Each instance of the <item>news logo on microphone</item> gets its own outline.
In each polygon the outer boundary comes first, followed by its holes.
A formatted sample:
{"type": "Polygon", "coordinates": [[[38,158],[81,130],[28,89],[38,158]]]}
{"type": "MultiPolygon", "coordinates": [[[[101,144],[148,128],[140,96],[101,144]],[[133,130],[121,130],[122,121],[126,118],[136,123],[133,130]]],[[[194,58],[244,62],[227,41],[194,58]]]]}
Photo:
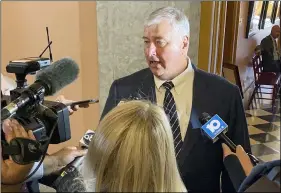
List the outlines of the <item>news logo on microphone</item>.
{"type": "Polygon", "coordinates": [[[214,116],[207,122],[201,127],[205,132],[208,136],[210,138],[214,141],[212,142],[216,142],[218,138],[217,137],[220,133],[228,131],[227,130],[228,126],[217,114],[214,116]]]}
{"type": "Polygon", "coordinates": [[[89,145],[95,133],[93,130],[87,130],[87,131],[81,139],[80,142],[81,147],[88,148],[89,145]]]}

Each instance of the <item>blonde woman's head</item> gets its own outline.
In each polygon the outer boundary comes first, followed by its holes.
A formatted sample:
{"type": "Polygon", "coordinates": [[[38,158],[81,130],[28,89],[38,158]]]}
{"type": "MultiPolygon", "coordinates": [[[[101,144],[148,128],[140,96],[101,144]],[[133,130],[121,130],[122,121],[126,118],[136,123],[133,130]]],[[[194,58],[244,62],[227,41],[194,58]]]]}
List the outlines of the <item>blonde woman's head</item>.
{"type": "Polygon", "coordinates": [[[177,167],[175,155],[172,135],[168,120],[163,110],[159,107],[148,102],[140,101],[132,101],[121,104],[108,113],[101,122],[90,145],[88,153],[85,159],[84,170],[86,184],[95,183],[95,191],[103,191],[110,192],[114,191],[131,192],[156,192],[163,191],[168,192],[181,191],[185,191],[185,188],[180,177],[177,167]],[[87,175],[93,177],[95,182],[87,180],[87,175]]]}

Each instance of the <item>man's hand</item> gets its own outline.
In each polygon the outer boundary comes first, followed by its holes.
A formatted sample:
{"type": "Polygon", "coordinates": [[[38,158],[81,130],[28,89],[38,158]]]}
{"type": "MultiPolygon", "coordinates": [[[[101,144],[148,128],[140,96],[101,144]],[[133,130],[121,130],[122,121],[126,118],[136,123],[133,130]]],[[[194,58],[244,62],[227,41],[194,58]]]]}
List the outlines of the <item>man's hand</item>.
{"type": "MultiPolygon", "coordinates": [[[[89,104],[87,103],[83,103],[85,104],[76,105],[73,107],[68,106],[69,111],[70,115],[71,115],[80,108],[88,108],[89,106],[89,104]]],[[[66,99],[65,98],[63,95],[61,95],[55,100],[58,102],[64,103],[65,104],[70,103],[75,101],[66,99]]]]}
{"type": "Polygon", "coordinates": [[[87,150],[77,149],[77,147],[66,147],[53,154],[45,157],[44,162],[44,175],[48,175],[54,172],[56,172],[58,171],[68,164],[73,161],[76,157],[83,156],[87,153],[87,150]]]}
{"type": "MultiPolygon", "coordinates": [[[[22,182],[27,176],[31,169],[33,165],[33,162],[32,164],[24,165],[20,165],[14,162],[10,156],[10,159],[4,160],[3,159],[1,154],[1,179],[2,183],[7,184],[14,184],[22,182]]],[[[3,122],[3,130],[5,134],[5,138],[8,143],[14,138],[19,137],[27,138],[31,139],[36,140],[31,130],[28,131],[30,132],[26,132],[24,128],[15,120],[10,120],[8,119],[3,122]]],[[[1,146],[1,150],[2,152],[2,148],[1,146]]]]}
{"type": "Polygon", "coordinates": [[[53,154],[51,156],[56,159],[58,163],[58,167],[63,167],[65,166],[74,160],[76,157],[83,156],[87,153],[87,150],[79,149],[76,148],[78,147],[66,147],[53,154]]]}
{"type": "Polygon", "coordinates": [[[251,161],[249,157],[241,145],[238,145],[236,148],[236,153],[233,153],[230,149],[226,144],[222,143],[223,153],[223,158],[227,157],[228,155],[232,154],[237,156],[243,168],[246,175],[247,176],[248,176],[253,168],[252,162],[251,161]]]}

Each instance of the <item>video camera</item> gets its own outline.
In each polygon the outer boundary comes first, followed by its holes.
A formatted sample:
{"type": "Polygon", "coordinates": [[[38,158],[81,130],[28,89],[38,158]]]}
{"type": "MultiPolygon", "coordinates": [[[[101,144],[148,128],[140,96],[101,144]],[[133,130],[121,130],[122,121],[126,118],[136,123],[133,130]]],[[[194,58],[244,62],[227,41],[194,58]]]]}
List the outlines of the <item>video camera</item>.
{"type": "MultiPolygon", "coordinates": [[[[51,66],[49,58],[26,58],[24,59],[12,61],[7,65],[6,69],[8,73],[15,73],[17,88],[10,91],[10,96],[5,95],[1,96],[1,122],[10,117],[15,119],[27,130],[32,130],[38,143],[32,145],[31,140],[22,140],[22,138],[17,138],[11,141],[9,145],[4,141],[1,141],[2,145],[2,155],[5,160],[6,156],[10,155],[17,164],[27,164],[32,162],[39,161],[46,152],[49,144],[56,144],[64,142],[70,139],[71,135],[69,117],[69,110],[65,104],[57,102],[44,100],[44,96],[52,95],[65,86],[71,83],[77,78],[79,71],[78,65],[71,58],[64,58],[55,62],[51,66]],[[29,86],[27,85],[26,74],[36,74],[36,81],[29,86]]],[[[2,128],[2,140],[6,138],[3,137],[4,134],[2,128]]]]}

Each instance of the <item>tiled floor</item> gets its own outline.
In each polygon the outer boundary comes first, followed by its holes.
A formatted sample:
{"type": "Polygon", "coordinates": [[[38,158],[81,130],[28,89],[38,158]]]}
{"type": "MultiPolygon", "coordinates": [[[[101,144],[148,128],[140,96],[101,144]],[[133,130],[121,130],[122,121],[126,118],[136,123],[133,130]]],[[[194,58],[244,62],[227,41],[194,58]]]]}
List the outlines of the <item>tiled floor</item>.
{"type": "Polygon", "coordinates": [[[248,125],[249,132],[252,151],[253,154],[258,157],[261,161],[265,162],[273,160],[280,159],[280,103],[280,99],[281,98],[277,99],[275,112],[273,112],[271,106],[271,102],[267,100],[262,100],[256,99],[253,104],[250,110],[246,110],[246,117],[248,125]]]}

